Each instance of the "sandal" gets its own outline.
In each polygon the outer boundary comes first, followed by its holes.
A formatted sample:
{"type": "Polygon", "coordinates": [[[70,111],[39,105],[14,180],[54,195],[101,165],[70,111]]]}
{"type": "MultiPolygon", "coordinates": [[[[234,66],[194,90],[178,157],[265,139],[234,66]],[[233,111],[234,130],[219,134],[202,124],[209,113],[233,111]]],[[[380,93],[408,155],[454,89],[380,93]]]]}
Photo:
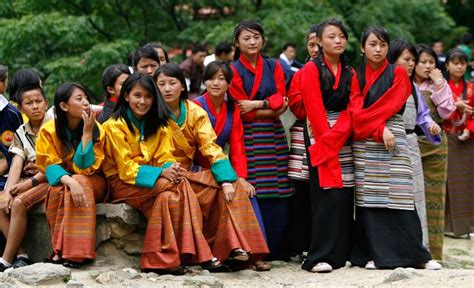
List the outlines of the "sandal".
{"type": "Polygon", "coordinates": [[[82,262],[80,262],[69,260],[63,260],[63,261],[62,265],[65,267],[77,269],[79,269],[85,266],[89,265],[93,263],[93,260],[91,259],[87,259],[82,262]]]}
{"type": "Polygon", "coordinates": [[[239,261],[243,261],[244,262],[249,260],[249,256],[247,252],[244,250],[240,248],[239,248],[232,250],[228,259],[229,260],[239,261]]]}
{"type": "Polygon", "coordinates": [[[218,259],[214,257],[211,260],[201,263],[201,267],[204,269],[209,271],[210,272],[218,273],[221,272],[232,272],[232,269],[228,266],[221,263],[218,259]]]}
{"type": "Polygon", "coordinates": [[[148,273],[153,272],[159,274],[160,276],[163,275],[167,275],[180,276],[194,272],[191,269],[184,266],[179,266],[177,267],[165,269],[157,269],[149,268],[140,270],[145,273],[148,273]]]}
{"type": "Polygon", "coordinates": [[[249,269],[256,271],[263,272],[263,271],[267,271],[271,270],[272,266],[270,263],[262,261],[258,261],[253,265],[251,265],[250,264],[249,269]]]}

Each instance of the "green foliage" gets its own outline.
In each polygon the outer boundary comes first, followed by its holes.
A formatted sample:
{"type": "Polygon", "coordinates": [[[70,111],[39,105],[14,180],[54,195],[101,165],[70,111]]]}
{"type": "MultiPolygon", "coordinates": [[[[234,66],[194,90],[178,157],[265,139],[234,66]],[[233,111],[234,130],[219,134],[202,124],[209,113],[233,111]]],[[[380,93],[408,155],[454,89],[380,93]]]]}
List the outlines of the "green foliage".
{"type": "MultiPolygon", "coordinates": [[[[328,18],[337,18],[345,23],[349,33],[349,45],[347,49],[350,59],[356,59],[358,52],[358,38],[363,29],[370,25],[384,25],[393,38],[404,37],[411,41],[428,43],[451,33],[454,23],[439,0],[402,0],[392,1],[370,0],[290,0],[284,1],[270,0],[125,0],[0,0],[0,62],[8,65],[12,74],[18,69],[32,66],[42,73],[48,97],[52,97],[57,86],[66,81],[77,81],[87,86],[99,102],[102,94],[101,73],[109,64],[126,63],[127,55],[141,45],[153,41],[162,42],[165,48],[186,48],[195,43],[205,43],[210,48],[223,41],[233,42],[233,30],[237,23],[244,19],[255,19],[260,21],[264,28],[266,37],[265,52],[268,56],[277,57],[284,43],[293,42],[298,46],[298,57],[302,60],[306,58],[306,34],[310,26],[328,18]]],[[[175,57],[174,62],[182,61],[181,57],[175,57]]],[[[446,38],[447,43],[453,41],[446,38]]]]}

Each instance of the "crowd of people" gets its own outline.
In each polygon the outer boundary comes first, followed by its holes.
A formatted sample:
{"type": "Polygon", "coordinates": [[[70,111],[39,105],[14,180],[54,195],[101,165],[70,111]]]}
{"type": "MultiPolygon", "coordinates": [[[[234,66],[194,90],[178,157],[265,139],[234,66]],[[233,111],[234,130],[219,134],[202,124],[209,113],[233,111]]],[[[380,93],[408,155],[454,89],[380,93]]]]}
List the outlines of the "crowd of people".
{"type": "Polygon", "coordinates": [[[171,63],[166,50],[157,43],[146,44],[131,55],[130,65],[114,64],[105,69],[102,78],[105,99],[101,106],[92,105],[88,90],[79,83],[67,82],[57,88],[51,108],[44,92],[40,74],[32,68],[20,69],[8,80],[8,67],[0,65],[0,190],[0,229],[7,242],[0,260],[0,271],[31,264],[22,243],[27,225],[27,212],[36,205],[45,205],[53,250],[49,262],[78,268],[95,260],[96,203],[126,203],[142,212],[148,222],[140,262],[143,271],[180,275],[190,272],[187,266],[198,264],[212,272],[231,271],[250,268],[260,271],[271,270],[270,260],[297,261],[309,272],[328,272],[350,264],[368,269],[406,267],[441,269],[444,232],[460,236],[474,232],[474,182],[469,168],[474,158],[474,94],[470,76],[472,36],[466,35],[461,46],[443,54],[438,42],[432,47],[400,39],[392,40],[384,27],[373,26],[363,30],[360,41],[361,60],[356,69],[344,57],[349,35],[341,21],[329,19],[311,27],[306,37],[308,54],[305,65],[295,60],[296,46],[288,43],[277,60],[262,54],[266,39],[263,27],[256,21],[242,21],[234,28],[233,43],[220,43],[211,56],[200,44],[193,47],[191,56],[179,65],[171,63]],[[297,118],[290,130],[289,143],[280,117],[288,108],[297,118]],[[2,95],[8,87],[9,101],[2,95]]]}

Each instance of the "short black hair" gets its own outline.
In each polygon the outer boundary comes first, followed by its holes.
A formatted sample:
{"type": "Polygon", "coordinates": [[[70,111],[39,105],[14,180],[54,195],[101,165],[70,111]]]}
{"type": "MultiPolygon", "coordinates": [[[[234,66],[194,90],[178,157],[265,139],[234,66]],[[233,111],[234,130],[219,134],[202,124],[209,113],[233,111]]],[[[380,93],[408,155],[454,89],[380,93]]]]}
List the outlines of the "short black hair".
{"type": "Polygon", "coordinates": [[[197,44],[193,46],[192,50],[192,54],[196,54],[200,52],[204,52],[207,53],[207,49],[202,45],[201,44],[197,44]]]}
{"type": "Polygon", "coordinates": [[[215,55],[218,56],[222,55],[223,54],[227,55],[227,54],[231,53],[233,48],[231,44],[228,42],[222,42],[217,45],[215,49],[215,55]]]}
{"type": "Polygon", "coordinates": [[[289,47],[296,49],[296,45],[293,43],[286,43],[283,47],[282,51],[286,51],[289,47]]]}
{"type": "Polygon", "coordinates": [[[42,82],[40,73],[36,70],[32,68],[25,68],[16,71],[10,78],[7,91],[8,91],[10,99],[11,100],[16,103],[19,104],[18,98],[18,94],[23,87],[31,85],[42,87],[42,82]]]}
{"type": "Polygon", "coordinates": [[[133,65],[136,69],[138,63],[140,59],[145,58],[153,60],[157,62],[158,63],[160,63],[158,54],[152,45],[147,44],[143,46],[136,50],[133,56],[133,65]]]}
{"type": "Polygon", "coordinates": [[[396,63],[396,62],[403,52],[403,51],[407,50],[415,57],[415,61],[417,64],[418,60],[418,54],[414,45],[404,39],[394,39],[390,44],[388,52],[387,57],[388,62],[392,64],[396,63]]]}
{"type": "Polygon", "coordinates": [[[26,92],[34,90],[39,90],[42,97],[47,101],[47,98],[44,91],[42,87],[38,85],[27,85],[25,86],[24,86],[18,91],[16,100],[18,105],[21,105],[23,101],[23,94],[26,92]]]}
{"type": "Polygon", "coordinates": [[[461,39],[461,43],[467,45],[468,45],[472,42],[473,36],[471,33],[464,33],[461,39]]]}
{"type": "Polygon", "coordinates": [[[183,100],[188,99],[188,94],[187,87],[184,74],[182,69],[177,64],[173,63],[168,63],[158,68],[154,73],[153,78],[156,83],[160,74],[161,74],[178,79],[179,80],[183,88],[183,92],[182,90],[179,98],[183,100]]]}
{"type": "Polygon", "coordinates": [[[3,65],[0,65],[0,82],[4,82],[7,79],[8,75],[8,67],[3,65]]]}
{"type": "MultiPolygon", "coordinates": [[[[155,49],[161,49],[164,53],[164,55],[166,62],[167,63],[171,62],[169,61],[169,57],[167,52],[166,49],[163,48],[159,43],[155,42],[149,42],[151,43],[146,44],[151,46],[155,49]]],[[[160,57],[159,54],[158,57],[160,57]]],[[[158,52],[157,53],[158,55],[158,52]]]]}

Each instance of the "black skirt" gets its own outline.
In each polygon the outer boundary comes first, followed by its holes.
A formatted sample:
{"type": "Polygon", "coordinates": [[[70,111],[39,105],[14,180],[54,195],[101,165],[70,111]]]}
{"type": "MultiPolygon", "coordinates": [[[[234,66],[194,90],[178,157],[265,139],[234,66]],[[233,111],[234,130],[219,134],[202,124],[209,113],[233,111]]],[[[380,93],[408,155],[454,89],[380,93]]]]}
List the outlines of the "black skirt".
{"type": "Polygon", "coordinates": [[[368,261],[373,260],[377,268],[415,267],[423,265],[432,259],[430,254],[426,248],[422,245],[422,233],[420,221],[415,210],[403,210],[379,208],[370,208],[356,207],[356,221],[355,244],[351,256],[351,264],[364,267],[368,261]]]}
{"type": "Polygon", "coordinates": [[[290,231],[291,238],[290,239],[290,245],[291,253],[295,255],[308,251],[311,227],[311,210],[310,187],[308,181],[293,180],[294,190],[294,194],[291,198],[291,204],[290,231]]]}

